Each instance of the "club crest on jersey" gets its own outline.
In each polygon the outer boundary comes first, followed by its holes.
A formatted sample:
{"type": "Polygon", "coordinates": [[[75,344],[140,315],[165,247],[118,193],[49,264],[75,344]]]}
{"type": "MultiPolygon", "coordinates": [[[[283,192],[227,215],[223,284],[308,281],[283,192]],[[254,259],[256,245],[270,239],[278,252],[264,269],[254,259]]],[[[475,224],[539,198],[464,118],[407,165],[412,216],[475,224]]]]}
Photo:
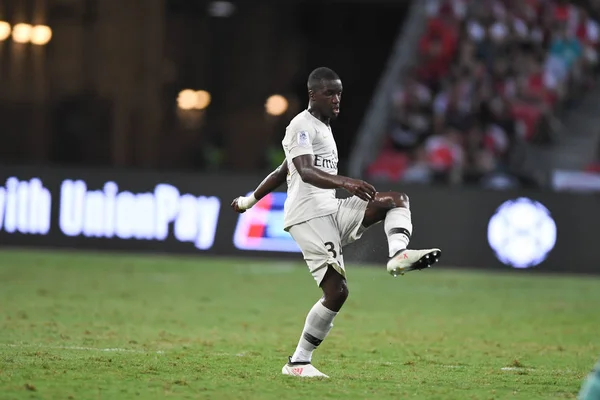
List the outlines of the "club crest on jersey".
{"type": "Polygon", "coordinates": [[[297,139],[298,145],[306,147],[310,147],[309,134],[307,131],[300,131],[299,133],[298,131],[297,139]]]}

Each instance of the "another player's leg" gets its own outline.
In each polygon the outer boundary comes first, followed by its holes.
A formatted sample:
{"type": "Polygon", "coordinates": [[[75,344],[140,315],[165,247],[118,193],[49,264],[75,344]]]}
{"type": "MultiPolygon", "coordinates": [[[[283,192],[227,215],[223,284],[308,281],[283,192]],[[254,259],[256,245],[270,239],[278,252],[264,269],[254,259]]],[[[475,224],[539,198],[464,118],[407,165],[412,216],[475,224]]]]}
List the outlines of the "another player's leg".
{"type": "Polygon", "coordinates": [[[375,199],[368,204],[363,221],[363,226],[367,227],[384,220],[384,227],[388,242],[390,259],[387,264],[387,271],[395,276],[404,274],[405,272],[427,268],[440,259],[441,251],[436,248],[421,250],[407,249],[412,233],[412,223],[408,197],[404,194],[395,192],[388,192],[384,193],[377,193],[375,199]]]}
{"type": "Polygon", "coordinates": [[[329,377],[319,371],[311,364],[313,351],[321,344],[326,337],[333,326],[333,320],[343,305],[349,294],[345,278],[331,266],[328,266],[324,277],[320,284],[324,296],[314,305],[308,314],[306,319],[304,328],[295,352],[289,359],[289,362],[283,367],[282,372],[285,375],[291,375],[303,377],[329,377]]]}

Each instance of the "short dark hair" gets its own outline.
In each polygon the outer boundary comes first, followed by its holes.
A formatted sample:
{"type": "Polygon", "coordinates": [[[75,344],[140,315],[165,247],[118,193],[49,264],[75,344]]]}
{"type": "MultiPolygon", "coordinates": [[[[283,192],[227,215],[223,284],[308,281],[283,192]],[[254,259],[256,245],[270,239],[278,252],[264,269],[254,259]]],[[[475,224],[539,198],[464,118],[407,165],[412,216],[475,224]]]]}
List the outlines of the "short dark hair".
{"type": "Polygon", "coordinates": [[[317,90],[323,86],[323,81],[327,81],[336,80],[340,79],[336,72],[335,72],[329,68],[325,67],[320,67],[313,70],[310,74],[308,78],[307,84],[308,90],[317,90]]]}

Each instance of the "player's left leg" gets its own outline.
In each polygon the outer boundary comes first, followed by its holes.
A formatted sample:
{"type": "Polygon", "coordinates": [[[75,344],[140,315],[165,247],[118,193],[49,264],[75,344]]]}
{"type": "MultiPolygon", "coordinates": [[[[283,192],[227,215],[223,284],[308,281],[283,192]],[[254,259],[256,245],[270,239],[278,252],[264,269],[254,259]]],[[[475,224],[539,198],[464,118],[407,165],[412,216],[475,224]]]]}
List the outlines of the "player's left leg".
{"type": "Polygon", "coordinates": [[[338,228],[334,215],[328,215],[310,220],[290,227],[289,232],[301,249],[305,260],[317,284],[321,288],[323,295],[312,307],[306,317],[303,329],[295,351],[286,364],[282,369],[282,374],[303,377],[328,377],[312,365],[312,354],[326,338],[333,326],[333,322],[348,296],[348,290],[338,228]]]}
{"type": "Polygon", "coordinates": [[[388,241],[390,259],[387,264],[387,271],[395,276],[404,274],[405,272],[427,268],[440,259],[441,251],[436,248],[421,250],[411,250],[407,249],[412,233],[412,223],[409,199],[406,194],[395,192],[377,193],[374,200],[369,202],[365,211],[362,225],[367,228],[384,220],[384,228],[388,241]]]}

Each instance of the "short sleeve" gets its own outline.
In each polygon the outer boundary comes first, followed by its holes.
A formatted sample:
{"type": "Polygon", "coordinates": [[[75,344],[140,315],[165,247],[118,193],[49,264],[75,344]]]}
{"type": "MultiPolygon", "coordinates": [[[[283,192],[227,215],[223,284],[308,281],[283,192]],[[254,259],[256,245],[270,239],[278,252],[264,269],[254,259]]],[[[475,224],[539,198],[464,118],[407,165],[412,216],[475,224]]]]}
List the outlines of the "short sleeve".
{"type": "Polygon", "coordinates": [[[299,126],[300,127],[289,127],[286,136],[286,143],[289,155],[291,160],[299,156],[308,154],[313,155],[313,148],[314,132],[303,127],[299,126]]]}

